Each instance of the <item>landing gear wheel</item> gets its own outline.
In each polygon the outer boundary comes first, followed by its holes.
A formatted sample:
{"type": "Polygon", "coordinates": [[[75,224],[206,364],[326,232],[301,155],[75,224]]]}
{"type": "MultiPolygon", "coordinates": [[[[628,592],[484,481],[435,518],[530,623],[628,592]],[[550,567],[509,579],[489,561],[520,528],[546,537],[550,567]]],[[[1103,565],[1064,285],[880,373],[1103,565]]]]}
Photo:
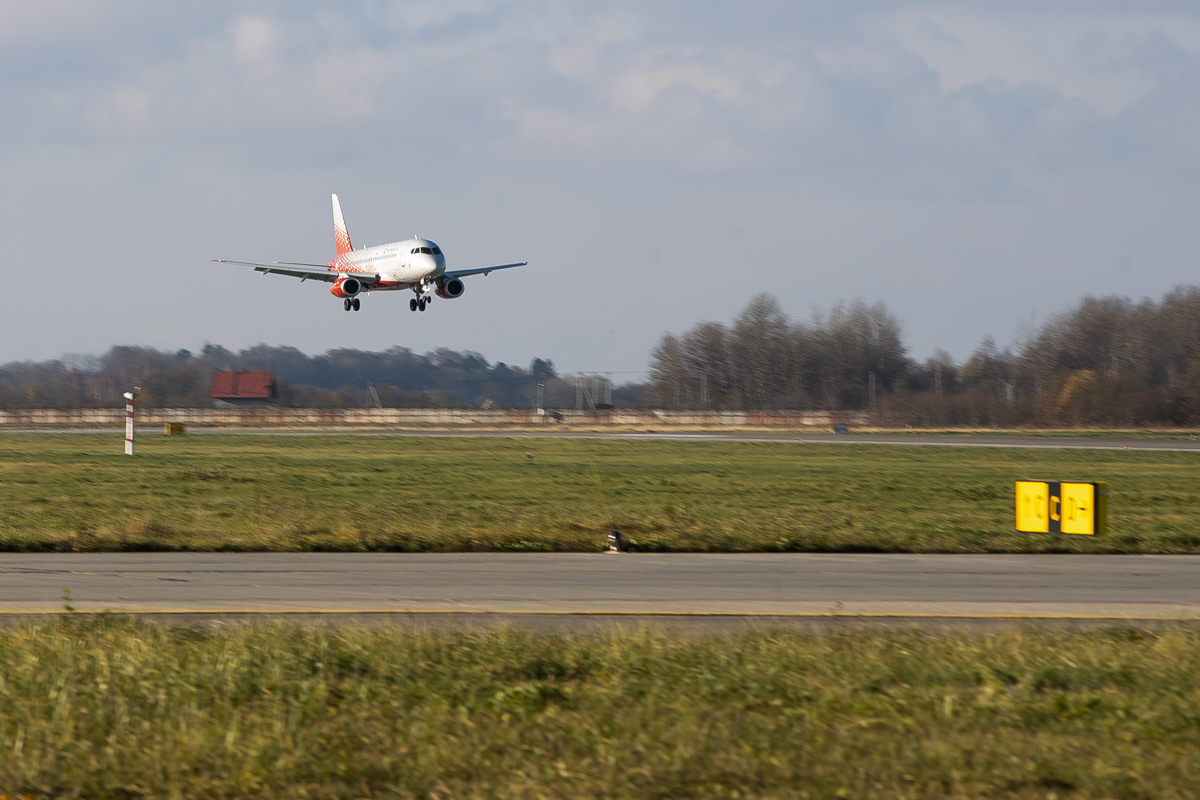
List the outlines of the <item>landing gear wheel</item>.
{"type": "Polygon", "coordinates": [[[418,301],[418,307],[421,312],[425,311],[427,303],[426,299],[422,297],[422,299],[418,301]]]}
{"type": "Polygon", "coordinates": [[[359,298],[354,298],[352,301],[352,307],[355,312],[359,311],[361,303],[359,298]]]}
{"type": "Polygon", "coordinates": [[[418,301],[414,298],[410,300],[410,311],[416,311],[418,306],[418,301]]]}
{"type": "Polygon", "coordinates": [[[349,299],[345,299],[344,302],[344,310],[346,311],[350,311],[351,309],[351,300],[349,299]]]}

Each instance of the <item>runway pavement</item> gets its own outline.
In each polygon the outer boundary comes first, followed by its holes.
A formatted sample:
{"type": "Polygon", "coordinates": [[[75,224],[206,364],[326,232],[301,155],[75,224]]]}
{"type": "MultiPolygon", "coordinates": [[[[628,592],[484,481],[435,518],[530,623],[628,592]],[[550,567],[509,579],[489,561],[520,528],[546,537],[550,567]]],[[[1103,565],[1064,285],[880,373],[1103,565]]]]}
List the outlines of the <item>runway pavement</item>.
{"type": "Polygon", "coordinates": [[[65,589],[75,610],[187,615],[279,612],[336,615],[392,614],[609,615],[680,615],[797,617],[1038,619],[1149,620],[1200,620],[1200,556],[809,554],[156,554],[0,554],[0,616],[63,611],[65,589]]]}

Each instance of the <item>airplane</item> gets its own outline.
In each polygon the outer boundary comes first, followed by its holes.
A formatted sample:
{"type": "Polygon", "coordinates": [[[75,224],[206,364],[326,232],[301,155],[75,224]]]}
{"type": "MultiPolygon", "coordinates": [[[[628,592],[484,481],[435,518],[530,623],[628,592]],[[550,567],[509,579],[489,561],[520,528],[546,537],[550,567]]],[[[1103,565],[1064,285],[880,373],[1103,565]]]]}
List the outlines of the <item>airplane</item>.
{"type": "Polygon", "coordinates": [[[432,295],[447,299],[457,299],[465,292],[464,277],[527,265],[528,261],[471,269],[447,271],[445,255],[435,242],[420,237],[355,250],[351,244],[337,194],[332,194],[336,256],[326,265],[295,262],[274,262],[267,264],[217,259],[213,262],[252,267],[263,275],[272,273],[332,283],[331,294],[343,300],[344,311],[358,311],[361,305],[359,296],[362,292],[412,290],[416,296],[409,301],[410,311],[424,311],[432,301],[432,295]]]}

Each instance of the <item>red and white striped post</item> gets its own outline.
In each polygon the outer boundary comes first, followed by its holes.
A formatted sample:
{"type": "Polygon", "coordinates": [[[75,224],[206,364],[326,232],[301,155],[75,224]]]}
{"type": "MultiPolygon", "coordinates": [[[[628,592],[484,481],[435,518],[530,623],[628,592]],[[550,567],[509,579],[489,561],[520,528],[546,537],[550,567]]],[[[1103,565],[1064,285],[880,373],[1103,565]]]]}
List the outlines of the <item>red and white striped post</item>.
{"type": "Polygon", "coordinates": [[[125,455],[135,455],[135,428],[134,405],[134,398],[141,391],[137,386],[133,391],[124,393],[124,397],[126,401],[125,455]]]}

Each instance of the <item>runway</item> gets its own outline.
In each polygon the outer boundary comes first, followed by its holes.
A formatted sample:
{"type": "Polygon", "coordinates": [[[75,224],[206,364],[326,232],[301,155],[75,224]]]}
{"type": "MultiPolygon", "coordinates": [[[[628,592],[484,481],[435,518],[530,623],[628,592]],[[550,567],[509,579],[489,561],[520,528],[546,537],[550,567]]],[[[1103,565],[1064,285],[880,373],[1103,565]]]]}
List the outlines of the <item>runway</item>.
{"type": "Polygon", "coordinates": [[[112,611],[148,614],[215,615],[279,613],[312,615],[522,615],[693,616],[894,619],[1055,619],[1156,621],[1200,619],[1200,556],[806,554],[147,554],[0,554],[0,617],[63,611],[65,589],[76,611],[112,611]]]}
{"type": "MultiPolygon", "coordinates": [[[[747,442],[785,442],[805,444],[920,446],[927,447],[974,447],[1012,449],[1056,449],[1118,451],[1200,452],[1200,440],[1177,438],[1094,438],[1061,436],[945,434],[888,434],[854,433],[848,435],[790,430],[785,432],[767,431],[715,431],[693,432],[649,431],[597,431],[542,429],[524,430],[438,429],[236,428],[190,428],[187,435],[304,436],[374,436],[456,438],[533,438],[638,441],[747,442]]],[[[33,434],[50,435],[109,434],[119,437],[124,430],[72,429],[0,429],[0,434],[33,434]]],[[[162,427],[156,426],[137,430],[138,437],[163,435],[162,427]]]]}

